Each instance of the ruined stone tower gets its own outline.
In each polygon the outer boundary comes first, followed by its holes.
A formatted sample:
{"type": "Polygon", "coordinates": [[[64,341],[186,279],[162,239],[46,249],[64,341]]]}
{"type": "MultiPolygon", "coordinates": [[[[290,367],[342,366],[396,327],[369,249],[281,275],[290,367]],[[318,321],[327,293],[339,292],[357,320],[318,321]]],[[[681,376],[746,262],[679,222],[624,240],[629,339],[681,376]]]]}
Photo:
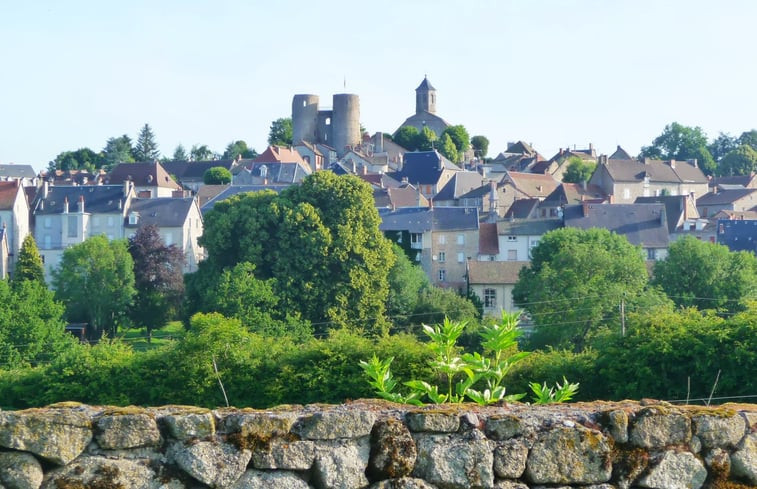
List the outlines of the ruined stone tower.
{"type": "Polygon", "coordinates": [[[307,94],[298,94],[293,97],[292,108],[293,140],[294,144],[304,141],[315,144],[325,144],[334,148],[340,157],[350,148],[356,146],[360,143],[360,112],[359,97],[354,94],[333,94],[333,105],[331,109],[319,109],[319,96],[307,94]]]}

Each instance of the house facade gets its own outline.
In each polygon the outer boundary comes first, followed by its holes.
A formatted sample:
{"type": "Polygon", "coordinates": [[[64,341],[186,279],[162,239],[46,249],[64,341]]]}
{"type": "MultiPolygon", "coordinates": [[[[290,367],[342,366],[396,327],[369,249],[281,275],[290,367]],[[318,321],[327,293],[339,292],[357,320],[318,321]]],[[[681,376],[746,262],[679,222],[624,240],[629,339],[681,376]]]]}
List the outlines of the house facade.
{"type": "Polygon", "coordinates": [[[23,241],[30,232],[30,208],[24,188],[20,180],[14,180],[12,181],[0,181],[0,227],[4,228],[4,233],[8,249],[8,264],[7,271],[12,273],[20,251],[23,241]]]}
{"type": "Polygon", "coordinates": [[[515,312],[520,310],[513,301],[512,292],[519,275],[521,269],[528,266],[528,262],[522,261],[494,262],[487,262],[469,261],[468,266],[468,281],[469,291],[477,295],[483,304],[483,311],[485,315],[497,317],[501,315],[503,311],[515,312]]]}

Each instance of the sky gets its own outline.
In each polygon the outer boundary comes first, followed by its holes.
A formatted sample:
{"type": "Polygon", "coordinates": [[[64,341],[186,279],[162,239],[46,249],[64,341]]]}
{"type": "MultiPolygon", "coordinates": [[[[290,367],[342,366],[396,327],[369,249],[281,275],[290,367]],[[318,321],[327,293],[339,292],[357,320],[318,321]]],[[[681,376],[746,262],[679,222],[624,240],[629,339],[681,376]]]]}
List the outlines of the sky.
{"type": "Polygon", "coordinates": [[[757,40],[754,36],[757,3],[752,0],[464,0],[345,1],[133,0],[126,2],[70,0],[0,1],[0,164],[28,164],[40,171],[61,152],[86,147],[100,151],[108,138],[126,134],[134,139],[145,122],[153,129],[162,154],[171,156],[177,145],[205,144],[221,154],[228,143],[240,139],[262,152],[272,120],[290,116],[293,94],[318,94],[322,105],[329,105],[334,93],[354,93],[360,96],[361,122],[369,132],[394,132],[415,110],[415,89],[426,75],[437,91],[437,114],[452,124],[463,124],[471,135],[485,135],[490,141],[489,157],[503,151],[509,141],[526,140],[547,158],[564,147],[586,148],[591,142],[599,153],[612,154],[618,145],[635,155],[673,121],[702,128],[711,140],[721,132],[736,136],[757,126],[757,40]]]}

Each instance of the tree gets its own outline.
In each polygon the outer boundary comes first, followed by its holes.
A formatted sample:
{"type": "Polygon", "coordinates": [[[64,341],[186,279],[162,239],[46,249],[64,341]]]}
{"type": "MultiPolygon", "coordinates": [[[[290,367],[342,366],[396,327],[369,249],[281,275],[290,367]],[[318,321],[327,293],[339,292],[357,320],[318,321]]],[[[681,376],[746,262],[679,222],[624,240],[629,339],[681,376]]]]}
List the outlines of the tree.
{"type": "Polygon", "coordinates": [[[532,252],[531,264],[522,270],[513,290],[515,304],[529,312],[536,329],[531,338],[534,346],[572,347],[577,351],[583,350],[588,339],[599,330],[610,325],[620,331],[619,306],[624,302],[629,309],[643,300],[648,279],[645,265],[640,249],[630,244],[626,238],[604,229],[595,228],[584,230],[573,228],[561,228],[545,234],[532,252]]]}
{"type": "Polygon", "coordinates": [[[219,203],[205,217],[205,229],[200,242],[207,250],[210,273],[218,273],[241,262],[249,262],[255,266],[255,276],[261,280],[276,279],[274,291],[280,299],[279,308],[284,311],[298,311],[304,319],[312,322],[318,334],[337,326],[364,329],[373,334],[383,334],[386,328],[385,307],[387,295],[387,274],[393,263],[390,245],[377,228],[380,220],[374,205],[370,187],[357,177],[336,175],[330,172],[318,172],[307,177],[300,186],[293,186],[278,194],[271,191],[241,194],[219,203]]]}
{"type": "Polygon", "coordinates": [[[190,161],[205,161],[213,159],[213,152],[209,149],[207,145],[193,145],[190,150],[190,161]]]}
{"type": "Polygon", "coordinates": [[[88,322],[90,339],[99,339],[105,331],[112,337],[115,336],[117,324],[126,314],[135,294],[133,261],[129,253],[126,240],[109,241],[104,235],[98,235],[64,250],[60,265],[52,274],[56,298],[64,303],[68,320],[75,322],[88,322]]]}
{"type": "Polygon", "coordinates": [[[415,151],[417,148],[419,133],[418,129],[412,126],[403,126],[398,129],[393,138],[393,142],[410,151],[415,151]]]}
{"type": "Polygon", "coordinates": [[[470,147],[470,137],[466,128],[462,125],[454,125],[446,128],[439,137],[442,139],[444,134],[449,135],[453,142],[457,151],[460,156],[461,161],[464,155],[464,154],[470,147]]]}
{"type": "Polygon", "coordinates": [[[568,159],[566,170],[563,176],[562,181],[566,183],[577,183],[588,182],[592,175],[596,167],[596,162],[584,161],[580,157],[574,156],[568,159]]]}
{"type": "Polygon", "coordinates": [[[230,183],[232,179],[232,175],[230,171],[224,167],[219,166],[217,167],[213,167],[206,170],[203,176],[203,180],[204,184],[209,185],[226,185],[230,183]]]}
{"type": "Polygon", "coordinates": [[[118,137],[109,138],[103,151],[104,155],[103,165],[108,172],[110,170],[120,163],[134,162],[133,150],[132,147],[131,140],[127,135],[123,135],[118,137]]]}
{"type": "Polygon", "coordinates": [[[453,162],[457,162],[462,159],[462,155],[458,152],[449,134],[444,133],[440,139],[438,146],[438,151],[448,159],[453,162]]]}
{"type": "Polygon", "coordinates": [[[746,144],[742,144],[727,154],[721,159],[719,166],[719,175],[748,175],[757,169],[757,151],[751,146],[746,144]]]}
{"type": "Polygon", "coordinates": [[[753,129],[752,130],[743,132],[739,137],[737,141],[741,146],[745,144],[750,146],[757,151],[757,130],[753,129]]]}
{"type": "Polygon", "coordinates": [[[257,156],[257,152],[253,149],[248,147],[247,143],[242,140],[238,140],[228,144],[222,156],[223,159],[235,159],[239,157],[247,159],[248,158],[254,158],[257,156]]]}
{"type": "Polygon", "coordinates": [[[745,300],[757,291],[757,260],[752,253],[744,252],[732,252],[725,246],[698,240],[688,236],[671,244],[666,259],[655,263],[653,284],[660,286],[665,293],[679,306],[694,306],[700,309],[720,309],[731,312],[741,310],[745,300]]]}
{"type": "Polygon", "coordinates": [[[727,154],[739,146],[738,139],[721,132],[717,138],[707,147],[716,162],[718,162],[727,154]]]}
{"type": "Polygon", "coordinates": [[[289,146],[293,144],[293,131],[291,118],[280,118],[273,121],[271,125],[268,138],[268,142],[270,145],[289,146]]]}
{"type": "Polygon", "coordinates": [[[179,144],[175,149],[172,158],[173,161],[185,161],[189,160],[189,156],[186,151],[183,145],[179,144]]]}
{"type": "Polygon", "coordinates": [[[104,161],[104,154],[95,152],[88,148],[81,148],[75,151],[69,151],[63,152],[56,156],[55,160],[51,161],[48,167],[49,171],[61,170],[65,171],[76,170],[86,170],[92,172],[101,167],[104,161]]]}
{"type": "Polygon", "coordinates": [[[149,343],[153,330],[163,327],[171,319],[177,317],[184,293],[184,283],[183,270],[185,259],[182,250],[174,245],[166,246],[159,234],[157,226],[151,224],[140,227],[128,241],[128,250],[134,264],[134,285],[136,293],[129,317],[140,327],[145,327],[149,343]]]}
{"type": "Polygon", "coordinates": [[[19,254],[13,277],[13,283],[17,284],[24,281],[35,281],[45,286],[44,272],[43,263],[33,236],[30,234],[24,238],[19,254]]]}
{"type": "Polygon", "coordinates": [[[393,244],[392,248],[395,259],[394,264],[390,270],[388,276],[389,290],[386,309],[390,318],[395,325],[408,324],[419,300],[419,295],[422,290],[431,286],[429,279],[420,267],[411,262],[406,253],[397,244],[393,244]]]}
{"type": "Polygon", "coordinates": [[[140,131],[133,151],[134,157],[137,161],[153,161],[160,158],[160,152],[153,132],[149,125],[145,124],[140,131]]]}
{"type": "Polygon", "coordinates": [[[417,137],[416,148],[419,151],[429,151],[433,149],[438,139],[437,135],[433,130],[426,126],[424,126],[417,137]]]}
{"type": "Polygon", "coordinates": [[[641,156],[658,159],[668,160],[673,159],[678,160],[697,159],[698,166],[707,174],[712,174],[716,168],[715,162],[707,147],[707,136],[700,127],[690,127],[674,122],[664,127],[663,133],[654,140],[651,146],[642,147],[641,156]]]}
{"type": "Polygon", "coordinates": [[[487,137],[480,135],[471,137],[471,146],[473,147],[475,156],[479,158],[485,158],[488,153],[489,141],[487,137]]]}

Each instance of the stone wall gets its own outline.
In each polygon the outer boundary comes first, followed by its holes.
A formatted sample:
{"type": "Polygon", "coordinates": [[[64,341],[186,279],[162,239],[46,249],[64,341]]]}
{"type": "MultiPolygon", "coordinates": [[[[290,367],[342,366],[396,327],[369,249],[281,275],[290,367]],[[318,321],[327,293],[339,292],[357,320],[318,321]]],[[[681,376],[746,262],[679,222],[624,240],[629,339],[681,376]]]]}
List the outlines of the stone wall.
{"type": "Polygon", "coordinates": [[[483,408],[473,405],[414,408],[375,401],[359,401],[344,405],[285,406],[265,411],[227,409],[213,410],[176,406],[147,409],[96,407],[67,403],[40,409],[0,412],[0,489],[235,488],[323,489],[328,488],[417,489],[571,487],[602,489],[639,487],[667,489],[711,487],[725,489],[757,487],[757,405],[727,405],[716,408],[676,407],[660,402],[585,403],[537,407],[517,404],[483,408]]]}

